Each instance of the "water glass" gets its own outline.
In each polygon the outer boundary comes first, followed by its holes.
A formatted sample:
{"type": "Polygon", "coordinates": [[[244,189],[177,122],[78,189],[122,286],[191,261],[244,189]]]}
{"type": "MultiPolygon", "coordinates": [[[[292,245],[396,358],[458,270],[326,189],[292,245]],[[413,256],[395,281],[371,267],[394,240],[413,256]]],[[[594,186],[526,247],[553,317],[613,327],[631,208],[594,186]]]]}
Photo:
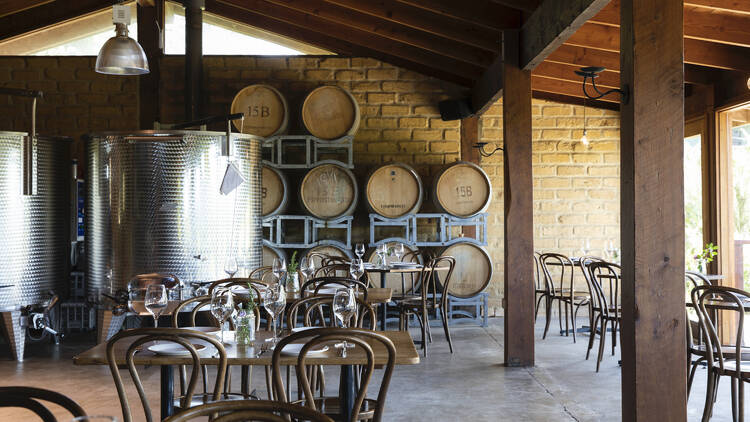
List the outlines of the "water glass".
{"type": "Polygon", "coordinates": [[[285,259],[275,258],[272,265],[272,271],[278,282],[280,283],[282,279],[282,277],[286,271],[286,264],[284,260],[285,259]]]}
{"type": "Polygon", "coordinates": [[[361,260],[365,252],[365,245],[361,243],[357,243],[355,247],[355,252],[356,256],[361,260]]]}
{"type": "Polygon", "coordinates": [[[158,329],[158,319],[167,307],[168,303],[168,298],[166,288],[163,284],[152,284],[147,287],[144,301],[144,305],[146,308],[152,315],[154,319],[154,327],[158,329]]]}
{"type": "Polygon", "coordinates": [[[224,342],[224,324],[234,311],[234,302],[233,295],[230,289],[222,288],[217,288],[212,293],[210,310],[212,315],[220,322],[221,339],[223,345],[224,342]]]}
{"type": "Polygon", "coordinates": [[[226,261],[225,263],[224,270],[229,276],[231,279],[238,271],[238,265],[237,261],[235,257],[229,257],[226,261]]]}
{"type": "Polygon", "coordinates": [[[404,244],[402,243],[398,243],[394,248],[394,254],[396,257],[398,262],[401,262],[401,260],[404,255],[405,251],[404,244]]]}
{"type": "Polygon", "coordinates": [[[315,271],[315,267],[314,260],[307,257],[303,257],[300,261],[300,269],[306,281],[310,280],[313,276],[315,271]]]}
{"type": "Polygon", "coordinates": [[[386,257],[388,253],[388,247],[386,243],[383,243],[377,247],[376,251],[380,259],[381,265],[382,268],[386,268],[387,264],[386,257]]]}
{"type": "Polygon", "coordinates": [[[350,273],[353,279],[358,280],[363,276],[365,272],[363,260],[359,258],[353,258],[350,264],[350,273]]]}
{"type": "MultiPolygon", "coordinates": [[[[351,288],[341,288],[336,290],[333,302],[333,311],[335,316],[340,322],[343,328],[348,328],[350,320],[356,313],[356,306],[355,291],[351,288]]],[[[336,345],[337,348],[345,349],[350,347],[354,347],[354,345],[349,345],[344,341],[336,345]]]]}
{"type": "Polygon", "coordinates": [[[280,321],[280,317],[286,305],[286,293],[284,287],[281,283],[276,283],[276,284],[269,286],[264,293],[263,304],[268,313],[273,317],[273,338],[265,340],[268,341],[272,341],[275,345],[279,340],[277,333],[276,324],[280,321]]]}

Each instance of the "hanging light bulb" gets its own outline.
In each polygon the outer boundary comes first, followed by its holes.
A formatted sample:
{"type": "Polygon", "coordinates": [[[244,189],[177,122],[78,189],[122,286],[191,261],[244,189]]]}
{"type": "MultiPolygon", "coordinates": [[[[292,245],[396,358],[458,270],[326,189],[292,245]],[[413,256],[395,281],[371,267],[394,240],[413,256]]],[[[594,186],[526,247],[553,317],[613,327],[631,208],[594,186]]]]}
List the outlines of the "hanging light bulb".
{"type": "Polygon", "coordinates": [[[116,35],[105,42],[100,51],[97,57],[95,71],[102,74],[119,75],[137,75],[149,73],[149,67],[147,58],[143,49],[138,42],[128,36],[128,30],[127,26],[130,21],[130,6],[116,5],[113,8],[113,23],[115,26],[116,35]]]}
{"type": "Polygon", "coordinates": [[[580,139],[581,144],[588,149],[589,145],[589,141],[587,137],[586,120],[586,99],[584,96],[583,105],[583,133],[580,139]]]}

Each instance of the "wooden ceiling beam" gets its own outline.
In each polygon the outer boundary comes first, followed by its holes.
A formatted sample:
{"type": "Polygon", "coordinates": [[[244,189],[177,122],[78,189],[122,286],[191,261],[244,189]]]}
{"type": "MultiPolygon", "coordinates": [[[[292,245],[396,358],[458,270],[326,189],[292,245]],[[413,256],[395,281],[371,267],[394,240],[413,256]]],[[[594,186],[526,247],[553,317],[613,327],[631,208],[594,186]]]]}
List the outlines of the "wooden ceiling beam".
{"type": "MultiPolygon", "coordinates": [[[[689,38],[739,46],[750,47],[750,33],[747,29],[748,15],[740,13],[714,10],[708,8],[691,5],[684,5],[683,29],[685,38],[689,38]]],[[[619,27],[620,15],[620,0],[611,0],[611,3],[588,22],[619,27]]]]}
{"type": "Polygon", "coordinates": [[[719,11],[724,11],[740,13],[750,14],[750,3],[746,0],[684,0],[684,5],[699,6],[719,11]]]}
{"type": "Polygon", "coordinates": [[[16,13],[48,3],[55,1],[53,0],[5,0],[0,2],[0,17],[16,13]]]}
{"type": "Polygon", "coordinates": [[[541,0],[490,0],[496,3],[519,10],[526,12],[534,12],[539,5],[541,0]]]}
{"type": "MultiPolygon", "coordinates": [[[[496,30],[515,29],[521,26],[521,15],[519,11],[488,0],[475,0],[467,1],[445,0],[396,0],[402,3],[452,18],[460,19],[468,23],[477,25],[481,25],[487,28],[496,30]]],[[[372,0],[361,0],[360,1],[369,2],[372,0]]]]}
{"type": "MultiPolygon", "coordinates": [[[[684,38],[684,59],[685,63],[708,67],[746,72],[750,73],[750,49],[732,45],[716,43],[690,38],[684,38]]],[[[567,44],[577,46],[602,50],[619,53],[620,32],[619,27],[590,23],[586,23],[579,31],[568,39],[567,44]]]]}
{"type": "Polygon", "coordinates": [[[271,3],[324,19],[329,21],[416,47],[420,48],[464,62],[483,67],[489,66],[495,54],[491,52],[429,33],[417,30],[401,24],[390,22],[374,16],[351,10],[319,0],[265,0],[271,3]]]}
{"type": "Polygon", "coordinates": [[[520,51],[522,67],[527,70],[531,70],[561,45],[572,35],[589,19],[595,15],[608,4],[610,0],[570,0],[563,2],[555,0],[545,0],[523,25],[520,35],[522,42],[520,51]]]}
{"type": "MultiPolygon", "coordinates": [[[[464,86],[470,86],[471,82],[470,77],[446,71],[417,62],[401,56],[389,54],[370,47],[370,44],[359,44],[350,37],[342,36],[331,36],[322,29],[316,31],[303,26],[292,24],[283,19],[258,13],[254,7],[259,5],[237,0],[242,6],[237,6],[222,0],[206,0],[206,10],[232,20],[266,30],[340,54],[351,56],[371,57],[400,67],[464,86]]],[[[329,33],[339,33],[333,31],[329,33]]]]}
{"type": "Polygon", "coordinates": [[[496,53],[499,51],[501,35],[499,31],[471,24],[461,20],[451,18],[422,9],[390,0],[373,1],[351,0],[325,0],[326,2],[383,19],[429,33],[496,53]]]}
{"type": "Polygon", "coordinates": [[[56,1],[28,9],[0,18],[0,26],[3,30],[0,34],[0,40],[8,39],[31,32],[39,30],[63,22],[78,18],[111,7],[113,3],[112,0],[79,0],[75,1],[56,1]]]}
{"type": "MultiPolygon", "coordinates": [[[[565,2],[560,2],[556,0],[544,0],[519,31],[520,45],[518,49],[520,56],[520,67],[526,70],[532,70],[548,56],[556,50],[590,18],[597,13],[607,4],[609,0],[569,0],[565,2]]],[[[490,67],[486,69],[472,87],[471,102],[474,112],[480,114],[486,110],[492,102],[498,98],[502,91],[502,76],[503,60],[502,56],[498,56],[490,67]]]]}

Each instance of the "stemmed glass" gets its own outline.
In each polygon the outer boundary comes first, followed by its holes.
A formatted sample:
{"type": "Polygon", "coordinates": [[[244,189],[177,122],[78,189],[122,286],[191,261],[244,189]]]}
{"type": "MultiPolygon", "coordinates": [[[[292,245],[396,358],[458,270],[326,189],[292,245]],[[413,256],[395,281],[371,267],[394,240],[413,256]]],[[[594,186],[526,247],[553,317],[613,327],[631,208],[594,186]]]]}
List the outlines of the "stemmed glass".
{"type": "Polygon", "coordinates": [[[377,247],[376,252],[380,259],[382,269],[387,267],[386,256],[388,252],[388,247],[386,243],[383,243],[377,247]]]}
{"type": "Polygon", "coordinates": [[[310,280],[313,276],[315,271],[315,265],[314,260],[307,257],[303,257],[300,261],[300,269],[306,281],[310,280]]]}
{"type": "Polygon", "coordinates": [[[280,320],[280,316],[284,309],[286,304],[286,293],[282,283],[276,283],[276,284],[269,286],[264,293],[263,304],[265,308],[273,318],[273,338],[265,340],[267,341],[272,341],[275,345],[279,340],[277,333],[276,325],[280,320]]]}
{"type": "Polygon", "coordinates": [[[237,261],[235,257],[230,257],[225,261],[224,271],[228,274],[230,278],[233,278],[234,276],[238,271],[238,265],[237,261]]]}
{"type": "Polygon", "coordinates": [[[229,289],[223,288],[218,288],[213,291],[211,299],[211,307],[210,309],[212,314],[220,323],[221,339],[222,345],[224,342],[224,324],[234,311],[234,302],[232,293],[229,289]]]}
{"type": "Polygon", "coordinates": [[[361,260],[365,252],[365,245],[361,243],[357,243],[355,247],[355,255],[361,260]]]}
{"type": "Polygon", "coordinates": [[[355,258],[351,260],[350,267],[350,273],[353,279],[358,280],[363,276],[365,272],[363,260],[359,258],[355,258]]]}
{"type": "MultiPolygon", "coordinates": [[[[336,318],[340,321],[343,328],[348,328],[350,319],[356,314],[356,302],[354,289],[350,288],[341,288],[336,290],[333,301],[333,311],[336,318]]],[[[345,355],[346,348],[354,347],[354,345],[350,345],[345,341],[334,346],[338,348],[342,348],[342,354],[345,355]]]]}
{"type": "Polygon", "coordinates": [[[282,277],[286,271],[286,265],[284,259],[276,258],[275,258],[272,265],[272,271],[279,283],[281,283],[282,277]]]}
{"type": "Polygon", "coordinates": [[[152,284],[147,286],[144,302],[145,307],[152,315],[154,319],[154,327],[158,329],[158,320],[164,310],[166,310],[168,303],[168,298],[165,286],[161,284],[152,284]]]}
{"type": "Polygon", "coordinates": [[[398,243],[394,248],[394,252],[393,252],[399,262],[401,262],[401,260],[404,255],[405,251],[404,244],[402,243],[398,243]]]}

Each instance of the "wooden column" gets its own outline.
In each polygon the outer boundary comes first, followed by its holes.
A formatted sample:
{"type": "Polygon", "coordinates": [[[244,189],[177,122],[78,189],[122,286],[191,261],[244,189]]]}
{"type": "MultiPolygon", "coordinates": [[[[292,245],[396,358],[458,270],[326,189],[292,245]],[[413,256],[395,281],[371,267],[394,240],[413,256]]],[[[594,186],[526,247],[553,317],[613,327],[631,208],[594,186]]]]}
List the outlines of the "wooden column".
{"type": "Polygon", "coordinates": [[[534,366],[534,290],[533,267],[533,209],[531,95],[531,72],[519,67],[518,32],[505,30],[503,46],[503,127],[504,151],[504,204],[505,210],[504,233],[504,339],[505,366],[534,366]]]}
{"type": "Polygon", "coordinates": [[[630,91],[630,100],[621,106],[621,227],[622,249],[622,421],[686,421],[686,358],[684,284],[684,232],[683,155],[684,111],[683,56],[683,2],[679,0],[621,0],[621,84],[630,91]]]}
{"type": "Polygon", "coordinates": [[[138,100],[140,129],[153,129],[153,123],[160,120],[160,100],[159,96],[160,78],[160,64],[163,52],[160,46],[160,28],[164,29],[164,0],[157,0],[154,5],[143,5],[139,3],[137,7],[138,33],[138,41],[144,49],[149,63],[150,73],[139,77],[139,95],[138,100]]]}
{"type": "Polygon", "coordinates": [[[185,54],[185,120],[190,121],[205,117],[202,113],[202,92],[203,88],[202,73],[202,60],[203,56],[202,49],[202,13],[205,8],[205,4],[204,0],[184,0],[186,21],[185,36],[186,37],[185,54]]]}

